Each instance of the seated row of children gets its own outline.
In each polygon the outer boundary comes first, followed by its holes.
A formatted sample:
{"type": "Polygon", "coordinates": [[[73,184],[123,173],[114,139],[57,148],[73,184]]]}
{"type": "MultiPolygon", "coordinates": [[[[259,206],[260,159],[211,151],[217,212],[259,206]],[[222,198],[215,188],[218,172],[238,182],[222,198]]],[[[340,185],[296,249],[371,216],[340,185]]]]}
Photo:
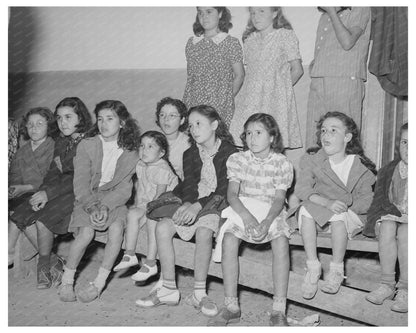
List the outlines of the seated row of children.
{"type": "Polygon", "coordinates": [[[300,172],[295,185],[295,194],[301,201],[299,206],[286,210],[286,192],[292,185],[294,174],[292,164],[285,155],[278,124],[272,116],[258,112],[249,117],[241,130],[242,150],[237,149],[226,125],[213,107],[202,105],[187,109],[180,100],[165,97],[157,105],[156,122],[163,132],[149,131],[140,136],[137,124],[121,101],[108,100],[98,103],[95,108],[96,123],[92,125],[91,117],[84,103],[76,96],[59,101],[54,114],[46,108],[34,108],[23,118],[24,132],[29,141],[19,149],[12,163],[9,179],[9,264],[12,260],[17,237],[23,231],[38,252],[37,287],[41,289],[59,285],[59,298],[66,302],[75,301],[90,302],[100,296],[120,251],[125,232],[126,246],[123,258],[113,270],[121,270],[139,264],[135,252],[139,230],[146,224],[148,240],[146,258],[141,268],[132,277],[134,281],[144,282],[158,273],[156,261],[158,255],[161,268],[160,278],[147,297],[135,301],[139,307],[154,307],[162,304],[177,305],[181,299],[175,280],[175,252],[172,239],[176,234],[186,242],[195,237],[194,269],[194,291],[186,297],[186,302],[211,318],[207,325],[225,325],[240,320],[241,314],[237,291],[239,270],[238,252],[241,241],[258,244],[270,242],[272,247],[274,293],[270,325],[287,326],[286,301],[289,278],[289,237],[298,228],[303,240],[307,261],[307,272],[301,287],[304,299],[312,299],[317,292],[321,269],[317,254],[317,230],[331,232],[333,254],[329,270],[321,287],[322,292],[332,294],[337,293],[344,279],[344,260],[348,239],[362,228],[367,236],[379,236],[380,257],[382,276],[380,286],[366,297],[371,303],[380,304],[396,295],[392,310],[407,313],[407,123],[401,130],[400,157],[380,171],[374,198],[375,166],[364,154],[356,125],[351,118],[340,112],[328,112],[317,124],[318,152],[304,155],[300,162],[300,172]],[[75,294],[74,287],[75,272],[88,246],[97,235],[106,235],[105,254],[95,280],[75,294]],[[211,258],[222,265],[224,288],[224,305],[220,310],[206,292],[206,282],[211,258]],[[74,238],[66,261],[52,251],[54,236],[72,231],[74,238]],[[126,204],[132,193],[133,183],[132,176],[137,173],[135,203],[127,209],[126,204]],[[398,257],[400,268],[400,279],[396,290],[394,269],[398,257]],[[56,141],[52,139],[55,123],[61,132],[56,141]],[[296,216],[296,226],[288,222],[290,216],[296,216]],[[212,258],[213,236],[217,240],[212,258]]]}

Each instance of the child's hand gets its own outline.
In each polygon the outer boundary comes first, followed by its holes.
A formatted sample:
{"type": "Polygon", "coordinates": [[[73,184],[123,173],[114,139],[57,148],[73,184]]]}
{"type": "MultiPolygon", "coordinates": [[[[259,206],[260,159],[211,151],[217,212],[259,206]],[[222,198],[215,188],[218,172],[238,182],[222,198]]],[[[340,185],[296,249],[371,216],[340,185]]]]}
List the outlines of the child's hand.
{"type": "Polygon", "coordinates": [[[90,221],[93,226],[98,228],[103,226],[107,219],[107,214],[96,205],[95,205],[89,208],[90,220],[90,221]],[[105,216],[105,220],[103,219],[105,216]]]}
{"type": "Polygon", "coordinates": [[[345,212],[348,210],[348,206],[343,202],[338,200],[328,200],[326,207],[327,208],[333,212],[333,213],[338,214],[345,212]]]}
{"type": "Polygon", "coordinates": [[[258,231],[255,229],[257,228],[259,224],[257,220],[255,219],[253,215],[250,214],[242,219],[244,224],[245,230],[246,235],[249,237],[257,236],[258,231]]]}
{"type": "Polygon", "coordinates": [[[177,225],[183,225],[182,220],[182,218],[185,212],[190,205],[191,207],[191,203],[187,202],[186,202],[181,206],[179,207],[173,215],[173,218],[172,216],[173,222],[177,225]]]}
{"type": "Polygon", "coordinates": [[[48,201],[48,199],[47,195],[45,191],[39,191],[32,195],[32,196],[30,200],[29,201],[30,205],[32,205],[32,209],[35,211],[38,211],[44,207],[48,201]]]}
{"type": "Polygon", "coordinates": [[[99,221],[101,224],[105,224],[108,218],[108,216],[109,208],[105,205],[101,205],[100,209],[99,207],[99,212],[100,216],[99,217],[99,221]]]}
{"type": "Polygon", "coordinates": [[[197,216],[199,212],[202,208],[198,201],[193,204],[187,203],[186,203],[179,208],[175,213],[173,219],[175,224],[182,225],[191,225],[194,223],[197,216]]]}
{"type": "Polygon", "coordinates": [[[254,234],[252,237],[253,240],[257,242],[259,242],[261,241],[267,236],[271,223],[268,222],[270,221],[264,220],[259,224],[258,224],[256,228],[254,230],[254,234]]]}

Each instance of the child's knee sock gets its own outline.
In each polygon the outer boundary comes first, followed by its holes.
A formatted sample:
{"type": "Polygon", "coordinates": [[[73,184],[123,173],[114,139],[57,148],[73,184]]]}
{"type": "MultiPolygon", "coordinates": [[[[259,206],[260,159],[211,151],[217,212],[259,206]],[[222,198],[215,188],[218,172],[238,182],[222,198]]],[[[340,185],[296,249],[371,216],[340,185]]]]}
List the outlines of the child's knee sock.
{"type": "Polygon", "coordinates": [[[395,289],[396,282],[395,281],[395,272],[391,273],[382,273],[381,278],[381,279],[380,283],[388,285],[391,289],[395,289]]]}
{"type": "Polygon", "coordinates": [[[66,266],[64,266],[64,272],[62,276],[62,284],[66,284],[73,285],[74,283],[74,276],[76,272],[76,269],[71,269],[66,266]]]}
{"type": "Polygon", "coordinates": [[[194,292],[195,298],[199,301],[201,301],[202,298],[207,296],[206,291],[206,280],[204,281],[196,281],[195,279],[194,286],[194,292]]]}
{"type": "Polygon", "coordinates": [[[234,312],[238,312],[240,309],[238,302],[238,297],[225,297],[224,300],[224,305],[229,311],[234,312]]]}
{"type": "Polygon", "coordinates": [[[104,288],[106,280],[108,277],[111,271],[103,267],[100,267],[98,273],[98,274],[93,283],[94,283],[95,286],[100,289],[100,290],[104,288]]]}
{"type": "Polygon", "coordinates": [[[286,297],[278,296],[274,296],[273,299],[273,305],[272,307],[273,311],[281,312],[286,313],[286,297]]]}

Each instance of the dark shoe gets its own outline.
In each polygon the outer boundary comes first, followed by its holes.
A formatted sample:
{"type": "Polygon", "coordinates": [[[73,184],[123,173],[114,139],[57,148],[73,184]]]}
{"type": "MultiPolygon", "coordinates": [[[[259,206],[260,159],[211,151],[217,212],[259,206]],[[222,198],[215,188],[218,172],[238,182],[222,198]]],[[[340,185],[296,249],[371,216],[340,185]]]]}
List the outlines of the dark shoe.
{"type": "Polygon", "coordinates": [[[222,308],[219,313],[208,321],[207,326],[226,326],[231,323],[237,323],[240,321],[241,313],[241,309],[236,312],[232,312],[226,308],[222,308]]]}
{"type": "Polygon", "coordinates": [[[37,289],[47,289],[51,287],[52,285],[52,277],[50,271],[46,267],[42,266],[43,267],[38,267],[37,272],[37,289]]]}
{"type": "Polygon", "coordinates": [[[270,323],[269,321],[270,326],[289,326],[287,319],[284,313],[279,311],[273,311],[270,317],[270,323]]]}
{"type": "Polygon", "coordinates": [[[58,287],[61,283],[64,269],[65,261],[63,258],[57,255],[56,256],[57,260],[56,261],[51,267],[50,271],[52,278],[52,284],[54,287],[58,287]]]}

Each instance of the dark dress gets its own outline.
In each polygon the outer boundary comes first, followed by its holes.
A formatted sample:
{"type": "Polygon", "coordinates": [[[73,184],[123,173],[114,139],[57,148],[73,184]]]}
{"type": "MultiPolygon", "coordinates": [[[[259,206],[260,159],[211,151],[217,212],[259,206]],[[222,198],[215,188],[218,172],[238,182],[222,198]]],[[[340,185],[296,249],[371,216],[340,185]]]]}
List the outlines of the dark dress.
{"type": "Polygon", "coordinates": [[[70,221],[70,217],[74,207],[74,199],[73,182],[74,172],[73,159],[76,153],[76,147],[83,137],[83,134],[75,140],[70,137],[61,137],[56,140],[53,160],[41,186],[38,191],[45,191],[48,197],[48,201],[44,208],[38,211],[33,211],[28,198],[26,202],[18,207],[10,219],[22,230],[36,221],[41,221],[49,230],[55,234],[64,234],[68,232],[68,226],[70,221]]]}

